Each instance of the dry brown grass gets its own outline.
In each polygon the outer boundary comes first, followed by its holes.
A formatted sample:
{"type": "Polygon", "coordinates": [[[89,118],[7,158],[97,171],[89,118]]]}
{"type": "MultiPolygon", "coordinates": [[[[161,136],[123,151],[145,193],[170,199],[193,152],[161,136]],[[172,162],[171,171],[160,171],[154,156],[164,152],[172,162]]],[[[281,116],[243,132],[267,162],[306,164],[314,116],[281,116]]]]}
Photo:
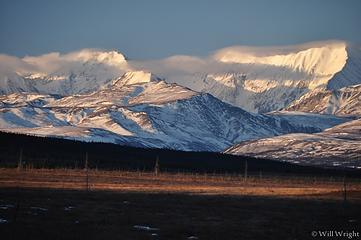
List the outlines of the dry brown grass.
{"type": "MultiPolygon", "coordinates": [[[[95,191],[102,190],[124,192],[161,193],[194,194],[221,195],[250,196],[267,196],[317,198],[324,198],[343,199],[343,179],[282,176],[260,177],[256,176],[250,177],[245,180],[243,176],[239,175],[193,174],[189,173],[162,173],[157,176],[150,172],[110,171],[85,170],[73,169],[26,169],[19,171],[16,169],[0,169],[0,187],[43,188],[52,189],[75,190],[86,190],[88,186],[89,189],[95,191]]],[[[361,200],[361,184],[360,180],[347,180],[347,198],[350,200],[361,200]]]]}

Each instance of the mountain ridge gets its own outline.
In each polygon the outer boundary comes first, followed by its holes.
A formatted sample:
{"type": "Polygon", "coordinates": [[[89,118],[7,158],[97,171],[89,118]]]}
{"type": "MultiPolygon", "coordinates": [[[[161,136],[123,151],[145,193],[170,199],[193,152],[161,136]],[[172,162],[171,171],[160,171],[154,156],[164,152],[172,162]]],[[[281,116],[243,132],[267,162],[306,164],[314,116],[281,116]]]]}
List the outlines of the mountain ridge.
{"type": "Polygon", "coordinates": [[[199,93],[178,85],[167,83],[157,77],[144,72],[128,72],[107,87],[88,94],[81,94],[65,97],[60,97],[27,93],[9,95],[1,99],[0,124],[2,130],[14,132],[30,132],[34,134],[67,137],[83,140],[114,142],[125,144],[138,144],[139,146],[177,149],[186,150],[198,150],[219,151],[239,141],[283,134],[291,132],[316,132],[343,122],[349,119],[329,116],[308,115],[309,122],[302,120],[307,114],[292,113],[293,117],[277,113],[266,115],[251,113],[223,102],[208,93],[199,93]]]}

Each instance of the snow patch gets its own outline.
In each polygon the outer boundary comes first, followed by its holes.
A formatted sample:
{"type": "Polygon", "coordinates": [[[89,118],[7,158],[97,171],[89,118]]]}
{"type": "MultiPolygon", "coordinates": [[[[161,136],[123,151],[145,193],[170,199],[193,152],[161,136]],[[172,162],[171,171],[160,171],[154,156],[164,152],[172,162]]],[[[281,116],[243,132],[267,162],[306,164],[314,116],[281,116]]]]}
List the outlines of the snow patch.
{"type": "Polygon", "coordinates": [[[158,231],[159,229],[160,228],[155,228],[143,225],[135,225],[132,227],[138,230],[151,231],[158,231]]]}

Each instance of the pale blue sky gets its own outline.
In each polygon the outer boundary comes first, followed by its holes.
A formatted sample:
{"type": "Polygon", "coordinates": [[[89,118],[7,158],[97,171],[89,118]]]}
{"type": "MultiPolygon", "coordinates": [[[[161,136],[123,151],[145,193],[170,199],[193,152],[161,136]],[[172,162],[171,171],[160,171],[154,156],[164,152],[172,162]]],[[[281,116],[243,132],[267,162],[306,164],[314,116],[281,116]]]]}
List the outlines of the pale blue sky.
{"type": "Polygon", "coordinates": [[[142,1],[132,0],[98,0],[0,0],[0,53],[20,56],[41,54],[54,51],[66,52],[86,48],[117,49],[130,58],[144,59],[165,57],[176,54],[205,55],[214,50],[231,45],[283,45],[330,39],[340,39],[357,43],[361,43],[361,0],[250,0],[246,1],[238,0],[221,0],[217,1],[207,0],[163,0],[146,0],[142,1]]]}

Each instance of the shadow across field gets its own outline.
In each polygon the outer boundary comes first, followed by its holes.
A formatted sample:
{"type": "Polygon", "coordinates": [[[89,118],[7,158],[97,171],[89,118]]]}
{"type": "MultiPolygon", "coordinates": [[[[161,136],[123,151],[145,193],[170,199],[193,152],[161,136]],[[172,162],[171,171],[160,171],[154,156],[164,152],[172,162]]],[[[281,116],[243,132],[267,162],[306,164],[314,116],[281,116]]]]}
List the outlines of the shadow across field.
{"type": "Polygon", "coordinates": [[[345,204],[337,200],[304,199],[248,196],[196,195],[157,193],[133,193],[98,191],[89,192],[76,190],[51,190],[12,188],[0,188],[0,218],[9,221],[0,225],[0,233],[1,239],[129,239],[316,239],[311,236],[311,231],[326,230],[360,231],[361,215],[361,205],[360,201],[345,204]]]}

